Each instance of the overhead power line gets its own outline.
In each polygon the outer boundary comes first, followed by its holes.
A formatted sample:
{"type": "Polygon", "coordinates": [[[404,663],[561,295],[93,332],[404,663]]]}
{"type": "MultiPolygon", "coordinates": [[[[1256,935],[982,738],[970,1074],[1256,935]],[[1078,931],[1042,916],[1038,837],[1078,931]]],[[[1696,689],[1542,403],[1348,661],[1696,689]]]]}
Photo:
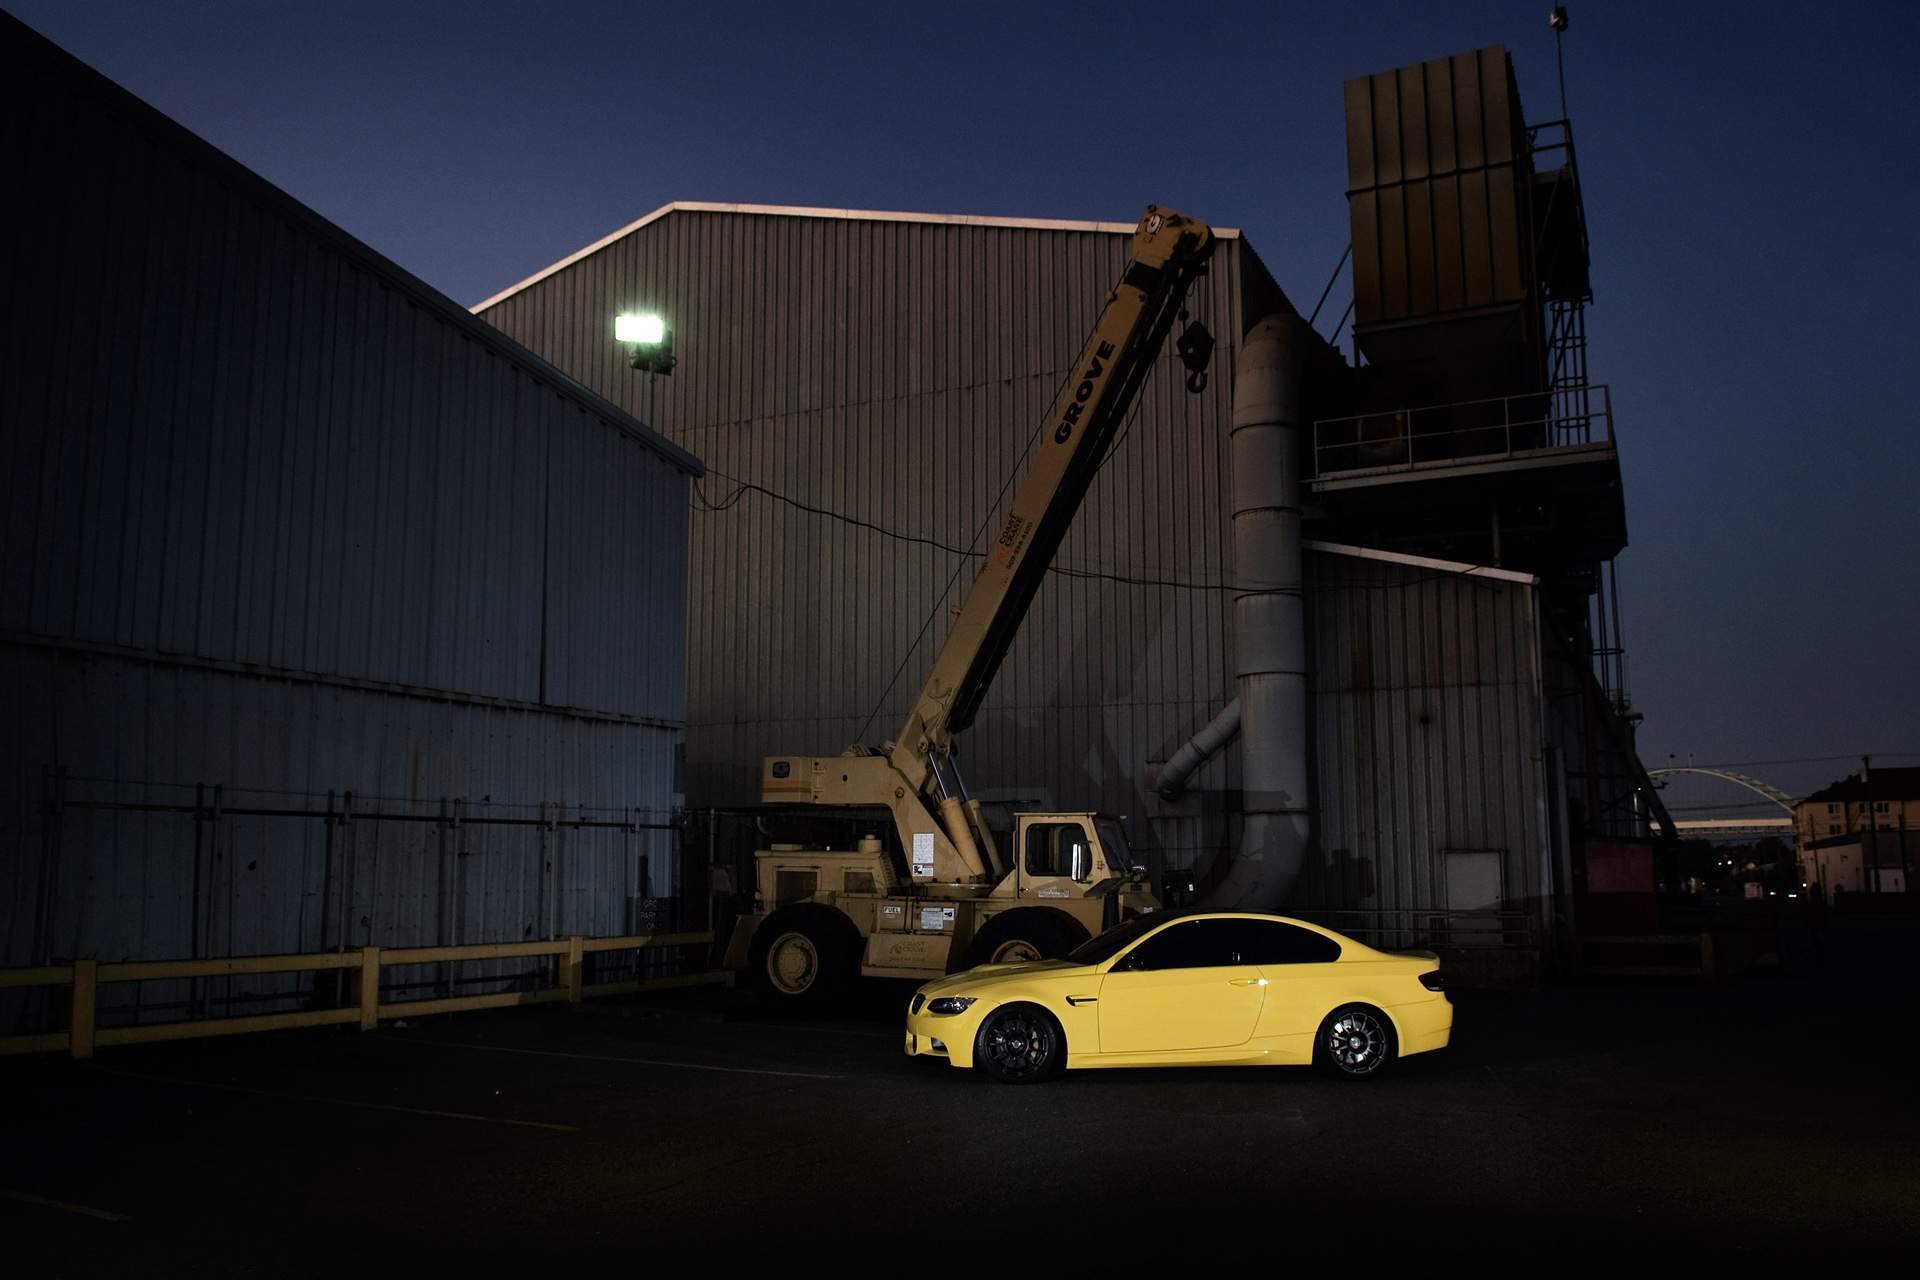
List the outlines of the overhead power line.
{"type": "MultiPolygon", "coordinates": [[[[869,520],[800,500],[764,485],[735,476],[708,465],[708,473],[734,484],[734,490],[718,500],[707,498],[698,479],[694,483],[693,509],[705,515],[731,511],[751,492],[806,513],[855,527],[907,544],[922,546],[955,556],[978,559],[985,553],[931,537],[896,530],[869,520]]],[[[1055,564],[1047,572],[1070,578],[1107,581],[1128,585],[1190,591],[1302,596],[1304,591],[1298,588],[1277,588],[1227,582],[1210,582],[1079,568],[1055,564]]],[[[1402,590],[1435,581],[1454,579],[1476,580],[1471,575],[1490,566],[1474,564],[1395,582],[1367,582],[1349,579],[1322,582],[1322,588],[1337,590],[1402,590]]]]}

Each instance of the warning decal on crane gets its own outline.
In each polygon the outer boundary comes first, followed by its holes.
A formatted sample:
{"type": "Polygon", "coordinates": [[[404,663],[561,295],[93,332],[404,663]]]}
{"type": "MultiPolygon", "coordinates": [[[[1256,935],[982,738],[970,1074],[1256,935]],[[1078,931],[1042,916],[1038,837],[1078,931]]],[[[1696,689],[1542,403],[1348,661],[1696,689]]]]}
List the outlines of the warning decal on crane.
{"type": "Polygon", "coordinates": [[[912,864],[912,875],[916,877],[931,877],[934,873],[934,835],[929,832],[920,832],[913,835],[912,864]]]}

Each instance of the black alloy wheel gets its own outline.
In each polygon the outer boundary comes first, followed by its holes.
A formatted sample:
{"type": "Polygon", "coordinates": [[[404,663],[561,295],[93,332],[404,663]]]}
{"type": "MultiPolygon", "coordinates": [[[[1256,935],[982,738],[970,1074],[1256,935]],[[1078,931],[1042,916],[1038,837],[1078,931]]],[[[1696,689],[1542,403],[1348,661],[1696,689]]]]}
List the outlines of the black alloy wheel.
{"type": "Polygon", "coordinates": [[[1323,1022],[1315,1048],[1315,1063],[1328,1073],[1342,1079],[1361,1080],[1378,1074],[1396,1057],[1396,1044],[1391,1024],[1378,1010],[1362,1005],[1349,1005],[1336,1010],[1323,1022]]]}
{"type": "Polygon", "coordinates": [[[1014,1084],[1036,1083],[1054,1075],[1065,1061],[1064,1037],[1057,1023],[1044,1011],[1032,1006],[1014,1005],[994,1012],[981,1026],[975,1045],[976,1065],[996,1081],[1014,1084]]]}

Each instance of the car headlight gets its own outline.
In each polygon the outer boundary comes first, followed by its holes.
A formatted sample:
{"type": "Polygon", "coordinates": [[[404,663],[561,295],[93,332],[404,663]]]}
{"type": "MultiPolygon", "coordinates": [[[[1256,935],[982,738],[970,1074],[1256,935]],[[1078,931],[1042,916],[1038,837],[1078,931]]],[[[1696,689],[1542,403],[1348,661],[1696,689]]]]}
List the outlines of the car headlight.
{"type": "Polygon", "coordinates": [[[977,997],[941,997],[931,1000],[926,1007],[929,1014],[949,1016],[963,1012],[976,1002],[977,997]]]}

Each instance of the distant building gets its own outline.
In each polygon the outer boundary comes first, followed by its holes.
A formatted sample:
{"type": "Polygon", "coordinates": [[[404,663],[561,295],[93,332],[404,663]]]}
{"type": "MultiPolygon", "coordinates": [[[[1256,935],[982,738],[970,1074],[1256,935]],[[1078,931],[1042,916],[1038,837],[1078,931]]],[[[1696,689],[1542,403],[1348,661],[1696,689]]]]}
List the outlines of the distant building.
{"type": "Polygon", "coordinates": [[[1793,807],[1804,872],[1809,883],[1823,885],[1828,892],[1905,892],[1911,865],[1920,858],[1920,768],[1873,768],[1869,766],[1804,798],[1793,807]]]}
{"type": "Polygon", "coordinates": [[[1794,807],[1795,827],[1803,850],[1826,838],[1872,831],[1920,830],[1920,767],[1875,769],[1869,766],[1800,800],[1794,807]]]}
{"type": "Polygon", "coordinates": [[[1817,886],[1830,896],[1840,893],[1906,893],[1911,869],[1920,859],[1920,831],[1882,831],[1828,837],[1803,847],[1801,857],[1802,874],[1810,887],[1817,886]]]}

